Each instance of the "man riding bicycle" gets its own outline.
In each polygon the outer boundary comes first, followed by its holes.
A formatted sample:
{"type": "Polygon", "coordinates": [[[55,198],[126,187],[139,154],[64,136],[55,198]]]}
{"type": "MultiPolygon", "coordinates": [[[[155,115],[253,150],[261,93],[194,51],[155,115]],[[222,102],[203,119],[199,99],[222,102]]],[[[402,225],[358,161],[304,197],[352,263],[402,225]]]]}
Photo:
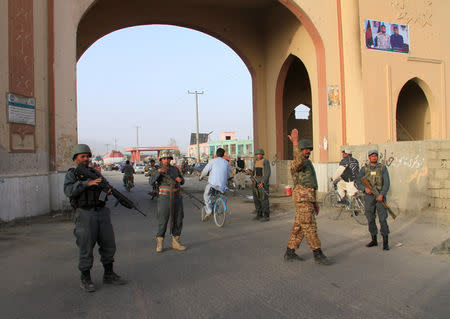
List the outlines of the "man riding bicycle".
{"type": "Polygon", "coordinates": [[[352,157],[352,151],[345,148],[342,152],[343,159],[342,159],[336,172],[332,178],[333,183],[337,185],[337,190],[339,194],[341,200],[338,202],[345,203],[345,196],[347,192],[349,198],[355,195],[358,191],[355,185],[355,181],[358,175],[359,171],[359,163],[356,159],[352,157]]]}
{"type": "Polygon", "coordinates": [[[205,212],[206,210],[205,221],[211,216],[212,212],[212,202],[214,190],[219,191],[223,193],[228,190],[227,186],[227,182],[231,169],[228,161],[223,158],[225,154],[225,150],[219,147],[216,152],[216,157],[209,162],[204,168],[199,179],[200,180],[204,179],[209,173],[208,183],[204,192],[205,212]]]}
{"type": "Polygon", "coordinates": [[[132,165],[130,165],[130,161],[128,159],[122,170],[123,175],[124,173],[123,180],[123,184],[126,188],[126,184],[127,178],[131,178],[133,185],[134,183],[134,177],[135,171],[132,165]]]}

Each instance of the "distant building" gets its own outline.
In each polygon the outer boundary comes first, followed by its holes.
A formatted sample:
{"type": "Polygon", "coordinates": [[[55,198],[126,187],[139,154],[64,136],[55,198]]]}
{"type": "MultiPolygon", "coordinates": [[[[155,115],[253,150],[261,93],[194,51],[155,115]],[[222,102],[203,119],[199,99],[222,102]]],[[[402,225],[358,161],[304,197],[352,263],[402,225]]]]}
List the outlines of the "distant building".
{"type": "Polygon", "coordinates": [[[112,151],[104,156],[103,159],[104,164],[115,164],[123,162],[125,159],[124,155],[121,152],[113,150],[114,151],[112,151]]]}
{"type": "MultiPolygon", "coordinates": [[[[203,141],[200,145],[200,156],[205,157],[214,158],[216,152],[218,148],[223,148],[228,156],[232,159],[236,159],[237,157],[248,158],[253,157],[254,153],[254,149],[253,140],[238,140],[235,136],[235,132],[222,132],[220,140],[216,141],[203,141]]],[[[197,157],[197,145],[192,143],[188,147],[188,156],[193,157],[197,157]]],[[[191,142],[197,139],[191,137],[191,142]]],[[[198,139],[202,142],[202,138],[198,139]]]]}
{"type": "MultiPolygon", "coordinates": [[[[199,143],[200,149],[200,156],[203,157],[207,157],[208,155],[209,150],[208,145],[209,134],[207,133],[199,133],[199,139],[200,145],[199,143]]],[[[196,133],[191,133],[190,141],[190,145],[188,147],[187,153],[188,157],[197,157],[197,144],[196,133]]]]}
{"type": "Polygon", "coordinates": [[[228,156],[232,159],[236,159],[237,157],[248,158],[254,156],[254,145],[252,139],[244,140],[238,140],[235,136],[235,132],[222,132],[220,141],[209,142],[209,157],[213,158],[217,149],[219,148],[223,148],[228,156]]]}

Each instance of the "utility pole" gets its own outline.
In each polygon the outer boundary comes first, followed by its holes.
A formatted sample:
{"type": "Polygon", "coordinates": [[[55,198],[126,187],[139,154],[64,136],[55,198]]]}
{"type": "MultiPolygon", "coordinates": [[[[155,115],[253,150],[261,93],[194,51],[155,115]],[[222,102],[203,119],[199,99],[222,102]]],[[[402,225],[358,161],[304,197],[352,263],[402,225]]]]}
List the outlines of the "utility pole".
{"type": "Polygon", "coordinates": [[[139,141],[139,133],[138,129],[139,131],[139,127],[137,124],[136,129],[136,157],[135,162],[137,163],[139,160],[139,155],[138,157],[139,151],[138,153],[139,141]]]}
{"type": "Polygon", "coordinates": [[[109,152],[109,148],[110,144],[105,144],[107,149],[107,153],[106,151],[107,155],[109,152]]]}
{"type": "Polygon", "coordinates": [[[200,155],[199,138],[199,125],[198,106],[198,95],[204,94],[203,90],[202,92],[194,91],[195,92],[188,91],[188,94],[195,94],[196,104],[196,133],[197,151],[197,161],[200,162],[200,155]]]}

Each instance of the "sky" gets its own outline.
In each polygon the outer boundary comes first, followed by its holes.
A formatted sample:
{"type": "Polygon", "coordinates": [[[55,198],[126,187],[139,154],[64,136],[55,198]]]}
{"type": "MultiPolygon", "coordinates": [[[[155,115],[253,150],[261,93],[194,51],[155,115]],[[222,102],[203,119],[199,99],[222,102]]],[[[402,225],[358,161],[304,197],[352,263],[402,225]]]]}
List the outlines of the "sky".
{"type": "Polygon", "coordinates": [[[108,143],[110,151],[113,147],[116,138],[117,148],[122,151],[124,147],[136,147],[136,126],[139,126],[139,146],[167,146],[171,138],[175,139],[182,151],[186,151],[191,132],[195,132],[195,96],[187,93],[189,91],[204,91],[204,95],[199,95],[199,120],[200,132],[212,132],[211,139],[218,140],[222,131],[235,131],[238,138],[247,139],[253,135],[251,76],[246,66],[237,54],[225,44],[210,36],[190,29],[170,26],[155,25],[127,28],[114,32],[98,40],[84,53],[77,63],[77,86],[78,132],[79,142],[89,144],[96,155],[106,153],[108,143]]]}

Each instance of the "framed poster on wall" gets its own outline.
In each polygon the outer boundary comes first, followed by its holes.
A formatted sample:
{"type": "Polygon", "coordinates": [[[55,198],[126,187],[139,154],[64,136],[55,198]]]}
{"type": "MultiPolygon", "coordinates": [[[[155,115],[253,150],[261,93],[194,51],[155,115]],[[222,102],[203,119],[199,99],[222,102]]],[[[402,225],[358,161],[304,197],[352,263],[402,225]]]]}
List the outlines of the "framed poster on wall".
{"type": "Polygon", "coordinates": [[[408,25],[405,25],[376,20],[366,19],[364,27],[365,33],[365,40],[366,48],[373,50],[396,52],[408,54],[410,49],[410,42],[409,29],[408,25]]]}

